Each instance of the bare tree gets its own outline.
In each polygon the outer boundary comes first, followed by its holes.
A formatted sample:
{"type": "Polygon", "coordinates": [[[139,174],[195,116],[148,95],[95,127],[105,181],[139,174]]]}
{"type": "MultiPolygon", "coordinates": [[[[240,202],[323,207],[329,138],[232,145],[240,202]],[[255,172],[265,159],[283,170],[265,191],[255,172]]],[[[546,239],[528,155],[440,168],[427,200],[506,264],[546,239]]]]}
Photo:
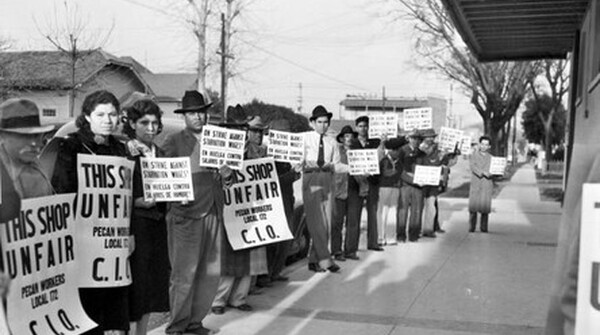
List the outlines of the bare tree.
{"type": "Polygon", "coordinates": [[[446,10],[440,0],[386,0],[401,5],[392,15],[398,19],[407,19],[413,21],[416,32],[415,47],[423,62],[419,65],[425,69],[437,71],[447,78],[456,81],[460,85],[483,120],[484,132],[491,137],[493,147],[497,154],[505,155],[507,150],[508,136],[510,129],[510,120],[515,114],[526,94],[528,82],[536,76],[538,70],[536,64],[531,62],[509,62],[505,61],[485,63],[480,63],[461,41],[446,10]]]}
{"type": "Polygon", "coordinates": [[[187,7],[191,14],[185,20],[190,27],[198,43],[197,58],[198,90],[204,92],[206,89],[206,70],[208,65],[207,60],[207,28],[208,22],[212,9],[210,0],[183,0],[187,2],[187,7]]]}
{"type": "MultiPolygon", "coordinates": [[[[569,89],[569,69],[567,60],[542,60],[537,63],[541,72],[540,76],[545,80],[551,101],[551,107],[549,113],[545,114],[540,111],[537,115],[542,123],[544,128],[544,149],[546,153],[546,157],[550,157],[551,147],[552,126],[554,118],[559,109],[562,104],[563,100],[569,89]]],[[[540,91],[547,91],[535,78],[530,78],[528,84],[530,87],[533,98],[539,102],[541,98],[540,91]]]]}
{"type": "Polygon", "coordinates": [[[90,29],[89,25],[90,21],[89,16],[84,18],[76,4],[69,4],[68,1],[64,1],[61,7],[55,6],[53,16],[51,20],[46,20],[42,28],[34,18],[37,29],[58,51],[67,56],[69,63],[70,75],[69,116],[73,118],[74,112],[75,98],[77,94],[78,84],[76,78],[78,64],[88,56],[107,43],[114,27],[114,21],[105,33],[99,33],[90,29]]]}

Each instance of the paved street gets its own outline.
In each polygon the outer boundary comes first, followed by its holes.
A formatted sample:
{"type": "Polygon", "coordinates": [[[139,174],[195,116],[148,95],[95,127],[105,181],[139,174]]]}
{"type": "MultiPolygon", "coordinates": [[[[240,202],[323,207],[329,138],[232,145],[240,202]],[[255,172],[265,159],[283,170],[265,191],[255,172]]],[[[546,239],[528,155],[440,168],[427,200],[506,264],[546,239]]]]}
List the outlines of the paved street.
{"type": "MultiPolygon", "coordinates": [[[[493,202],[494,212],[490,216],[490,233],[467,233],[467,199],[442,198],[440,202],[441,218],[447,232],[434,239],[425,238],[416,243],[409,243],[386,247],[384,252],[366,251],[362,241],[359,261],[348,261],[341,263],[342,273],[309,273],[305,260],[285,269],[290,281],[286,283],[279,283],[257,295],[250,296],[249,302],[256,310],[250,313],[230,309],[222,316],[208,315],[204,326],[218,330],[220,335],[269,334],[393,335],[402,334],[420,335],[433,334],[540,334],[544,325],[556,244],[560,207],[558,203],[540,201],[535,182],[534,170],[526,164],[513,177],[493,202]]],[[[154,330],[150,334],[164,334],[164,326],[154,330]]]]}

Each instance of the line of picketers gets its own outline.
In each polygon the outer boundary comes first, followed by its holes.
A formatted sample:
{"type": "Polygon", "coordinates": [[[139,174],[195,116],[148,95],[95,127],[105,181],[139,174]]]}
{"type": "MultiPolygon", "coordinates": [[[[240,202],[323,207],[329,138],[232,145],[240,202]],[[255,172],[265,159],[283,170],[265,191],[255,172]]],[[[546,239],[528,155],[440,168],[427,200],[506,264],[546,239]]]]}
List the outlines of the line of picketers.
{"type": "MultiPolygon", "coordinates": [[[[31,100],[12,98],[0,105],[0,148],[2,183],[0,222],[6,222],[19,216],[20,200],[64,193],[78,193],[77,154],[126,157],[136,162],[133,177],[133,210],[130,227],[133,250],[130,259],[132,284],[124,287],[79,288],[79,298],[86,313],[98,326],[84,334],[146,334],[149,315],[154,312],[170,312],[166,334],[208,334],[212,331],[204,327],[202,322],[207,313],[222,314],[228,307],[251,312],[247,297],[253,286],[266,287],[275,281],[288,281],[282,274],[290,245],[288,241],[242,250],[233,250],[223,230],[223,190],[234,183],[235,175],[229,167],[209,168],[191,164],[194,200],[167,203],[144,200],[140,164],[141,157],[190,157],[192,162],[199,162],[202,128],[211,122],[210,111],[211,104],[201,92],[185,91],[180,109],[174,110],[185,120],[185,129],[170,135],[160,148],[153,142],[163,128],[160,107],[148,96],[139,95],[124,107],[110,91],[100,90],[86,96],[76,123],[78,130],[60,140],[51,176],[47,176],[38,159],[47,135],[55,127],[41,125],[38,107],[31,100]],[[114,135],[121,122],[126,141],[114,135]]],[[[312,240],[308,263],[309,269],[316,272],[339,272],[341,267],[335,261],[358,260],[361,210],[366,202],[367,211],[367,249],[381,252],[384,246],[434,236],[436,232],[443,232],[437,221],[437,195],[446,188],[449,170],[459,152],[441,152],[434,141],[436,134],[433,129],[417,130],[398,138],[368,139],[369,118],[365,115],[355,120],[356,130],[346,125],[335,138],[327,135],[332,115],[322,106],[316,106],[309,119],[314,130],[304,134],[304,162],[295,165],[275,162],[286,216],[291,225],[294,208],[294,182],[302,177],[302,194],[307,227],[312,240]],[[349,174],[347,151],[354,149],[377,149],[380,166],[380,174],[358,176],[349,174]],[[417,164],[443,167],[439,186],[418,185],[413,182],[414,170],[417,164]]],[[[265,125],[259,116],[249,117],[240,105],[228,109],[228,120],[220,126],[247,130],[244,160],[265,157],[268,151],[261,141],[268,129],[291,132],[290,121],[281,118],[265,125]]],[[[8,275],[1,273],[0,294],[7,295],[8,275]]]]}

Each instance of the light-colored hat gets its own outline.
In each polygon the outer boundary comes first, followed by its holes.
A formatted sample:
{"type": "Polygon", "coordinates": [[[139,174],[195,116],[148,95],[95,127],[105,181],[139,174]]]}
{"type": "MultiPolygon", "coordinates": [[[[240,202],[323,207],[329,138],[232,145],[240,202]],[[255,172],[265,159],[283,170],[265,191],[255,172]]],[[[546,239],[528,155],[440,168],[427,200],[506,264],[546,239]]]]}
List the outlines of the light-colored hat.
{"type": "Polygon", "coordinates": [[[37,134],[46,133],[53,130],[56,126],[52,125],[41,126],[39,109],[33,101],[26,99],[13,98],[7,100],[0,105],[0,131],[12,133],[27,134],[37,134]]]}

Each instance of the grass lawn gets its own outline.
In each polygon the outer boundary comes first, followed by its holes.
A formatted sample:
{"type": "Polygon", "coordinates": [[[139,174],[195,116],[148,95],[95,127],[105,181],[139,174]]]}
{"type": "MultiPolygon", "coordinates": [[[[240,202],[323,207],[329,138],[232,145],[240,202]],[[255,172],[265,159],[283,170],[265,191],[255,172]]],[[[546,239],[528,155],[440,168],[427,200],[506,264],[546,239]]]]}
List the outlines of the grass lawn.
{"type": "Polygon", "coordinates": [[[536,170],[536,179],[538,184],[538,188],[540,193],[540,197],[542,201],[553,201],[562,202],[564,194],[563,189],[562,191],[563,175],[562,168],[558,168],[556,169],[550,169],[546,174],[542,174],[539,170],[536,170]]]}

